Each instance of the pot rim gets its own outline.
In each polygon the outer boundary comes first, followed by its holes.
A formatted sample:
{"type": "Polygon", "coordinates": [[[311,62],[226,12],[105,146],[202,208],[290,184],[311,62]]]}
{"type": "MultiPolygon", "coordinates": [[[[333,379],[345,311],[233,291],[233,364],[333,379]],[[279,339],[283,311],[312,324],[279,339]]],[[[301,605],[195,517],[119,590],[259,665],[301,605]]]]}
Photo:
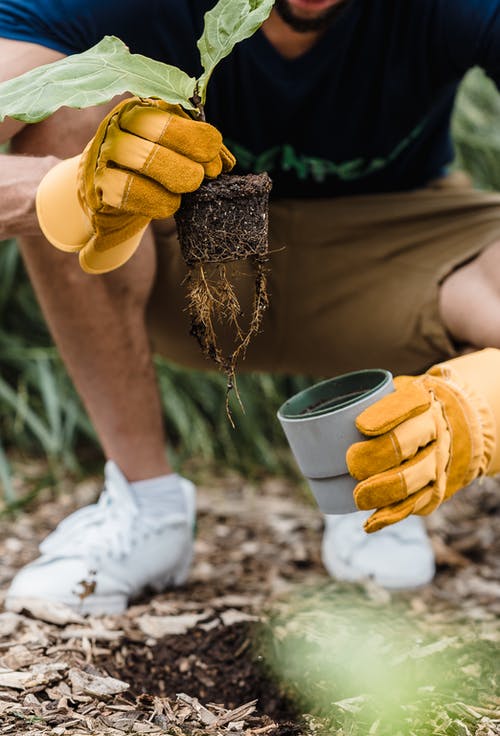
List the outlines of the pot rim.
{"type": "Polygon", "coordinates": [[[365,369],[348,373],[319,382],[297,393],[282,404],[278,411],[278,418],[282,421],[294,423],[312,421],[329,414],[336,414],[355,405],[375,393],[392,380],[392,374],[385,369],[376,368],[372,369],[365,369]],[[307,404],[319,400],[321,407],[308,411],[307,404]]]}

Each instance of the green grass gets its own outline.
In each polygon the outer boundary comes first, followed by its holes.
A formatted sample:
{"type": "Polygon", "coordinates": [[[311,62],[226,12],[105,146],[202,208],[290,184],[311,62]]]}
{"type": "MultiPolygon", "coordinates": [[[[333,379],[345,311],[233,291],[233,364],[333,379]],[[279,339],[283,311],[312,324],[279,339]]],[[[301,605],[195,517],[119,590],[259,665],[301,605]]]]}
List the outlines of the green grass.
{"type": "Polygon", "coordinates": [[[477,68],[466,77],[459,93],[453,123],[453,130],[456,152],[456,160],[457,166],[466,170],[471,174],[477,187],[488,190],[500,190],[500,128],[498,124],[500,117],[500,96],[493,82],[477,68]]]}
{"type": "MultiPolygon", "coordinates": [[[[44,455],[48,460],[52,475],[56,475],[61,468],[75,471],[89,447],[99,452],[96,436],[53,346],[22,265],[15,242],[0,243],[0,480],[4,501],[14,505],[16,499],[9,457],[44,455]]],[[[238,384],[246,412],[234,406],[236,429],[232,429],[225,415],[225,381],[219,374],[184,371],[158,360],[157,366],[167,430],[173,445],[173,458],[178,467],[185,461],[194,457],[205,462],[219,464],[253,474],[287,472],[291,467],[289,454],[275,414],[280,403],[293,392],[306,385],[308,379],[263,375],[241,375],[238,384]]],[[[500,189],[500,127],[500,99],[493,86],[478,70],[466,79],[460,94],[453,127],[457,150],[457,163],[471,172],[477,185],[483,188],[500,189]]]]}
{"type": "Polygon", "coordinates": [[[361,587],[331,582],[319,589],[307,588],[275,605],[270,624],[263,627],[256,651],[300,713],[307,713],[305,733],[359,736],[485,736],[499,733],[500,719],[500,671],[498,667],[500,648],[498,624],[494,616],[483,612],[480,620],[472,620],[452,606],[442,613],[423,610],[416,613],[404,598],[384,602],[372,600],[361,587]]]}

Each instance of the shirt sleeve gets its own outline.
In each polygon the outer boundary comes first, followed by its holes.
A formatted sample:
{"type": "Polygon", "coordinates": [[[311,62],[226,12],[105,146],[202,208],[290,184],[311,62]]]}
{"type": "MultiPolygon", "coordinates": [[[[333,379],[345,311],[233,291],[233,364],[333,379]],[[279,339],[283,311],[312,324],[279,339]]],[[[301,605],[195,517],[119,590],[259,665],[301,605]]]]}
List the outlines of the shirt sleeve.
{"type": "Polygon", "coordinates": [[[66,54],[77,53],[82,51],[94,44],[93,36],[94,24],[85,3],[76,3],[71,0],[0,0],[0,37],[35,43],[48,47],[66,54]]]}
{"type": "Polygon", "coordinates": [[[143,42],[153,13],[157,12],[158,0],[147,0],[145,5],[138,0],[0,0],[0,37],[36,43],[48,47],[66,54],[81,53],[97,43],[106,35],[115,35],[122,39],[133,51],[135,46],[143,42]]]}
{"type": "Polygon", "coordinates": [[[474,66],[481,66],[500,88],[500,0],[436,0],[439,16],[438,26],[439,30],[438,39],[444,64],[449,66],[450,70],[461,76],[474,66]]]}

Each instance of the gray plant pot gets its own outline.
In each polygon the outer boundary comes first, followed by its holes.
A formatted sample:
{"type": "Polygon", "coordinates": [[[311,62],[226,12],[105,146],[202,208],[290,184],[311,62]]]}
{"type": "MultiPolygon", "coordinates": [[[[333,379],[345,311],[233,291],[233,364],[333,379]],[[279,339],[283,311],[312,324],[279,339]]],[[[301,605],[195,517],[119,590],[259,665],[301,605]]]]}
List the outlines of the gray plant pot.
{"type": "Polygon", "coordinates": [[[307,479],[321,511],[327,514],[347,514],[357,510],[353,498],[353,491],[357,482],[348,472],[345,458],[348,447],[353,443],[366,439],[356,428],[355,419],[365,408],[394,390],[391,372],[381,369],[373,369],[349,373],[319,383],[293,396],[282,405],[278,412],[278,417],[300,469],[307,479]]]}

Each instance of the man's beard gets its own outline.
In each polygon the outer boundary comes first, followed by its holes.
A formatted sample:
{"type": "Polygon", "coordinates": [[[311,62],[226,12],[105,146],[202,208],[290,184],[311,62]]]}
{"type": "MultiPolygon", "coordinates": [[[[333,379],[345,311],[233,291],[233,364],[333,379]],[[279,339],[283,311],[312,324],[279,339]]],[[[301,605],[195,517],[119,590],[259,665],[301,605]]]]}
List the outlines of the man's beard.
{"type": "Polygon", "coordinates": [[[339,14],[345,10],[345,6],[351,3],[352,0],[346,0],[327,9],[319,15],[313,18],[301,18],[296,16],[291,8],[288,0],[276,0],[274,7],[284,22],[297,32],[302,33],[322,31],[329,27],[339,14]]]}

